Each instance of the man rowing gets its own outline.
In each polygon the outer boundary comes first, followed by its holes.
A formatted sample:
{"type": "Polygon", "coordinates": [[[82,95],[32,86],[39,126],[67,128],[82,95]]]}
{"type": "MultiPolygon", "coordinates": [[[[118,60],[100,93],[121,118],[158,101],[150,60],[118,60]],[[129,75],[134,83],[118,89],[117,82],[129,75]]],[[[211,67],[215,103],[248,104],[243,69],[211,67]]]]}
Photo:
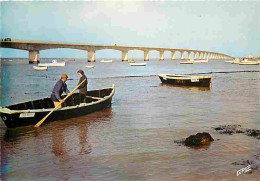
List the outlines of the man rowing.
{"type": "MultiPolygon", "coordinates": [[[[60,103],[63,103],[64,102],[62,98],[61,97],[62,93],[65,92],[68,96],[70,93],[70,92],[67,87],[67,84],[65,83],[67,80],[68,76],[66,74],[62,74],[61,77],[62,78],[58,80],[54,87],[51,95],[51,99],[53,102],[55,107],[60,103]]],[[[61,104],[57,107],[59,108],[62,108],[62,104],[61,104]]]]}

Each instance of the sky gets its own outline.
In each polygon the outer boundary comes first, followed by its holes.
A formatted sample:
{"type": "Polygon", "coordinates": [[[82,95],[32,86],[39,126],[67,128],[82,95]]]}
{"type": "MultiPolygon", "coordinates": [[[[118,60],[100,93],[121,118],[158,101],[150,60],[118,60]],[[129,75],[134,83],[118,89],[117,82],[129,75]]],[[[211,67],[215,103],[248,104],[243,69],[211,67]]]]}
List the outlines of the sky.
{"type": "MultiPolygon", "coordinates": [[[[1,23],[0,28],[1,38],[9,37],[13,39],[25,40],[46,41],[76,43],[88,44],[109,45],[134,46],[157,47],[182,49],[180,48],[211,51],[225,54],[236,57],[244,57],[248,55],[260,56],[260,1],[149,1],[39,1],[1,1],[1,10],[0,17],[1,23]]],[[[41,58],[62,58],[66,57],[87,58],[87,51],[67,49],[53,49],[40,51],[41,58]]],[[[28,58],[28,51],[0,48],[1,57],[21,57],[28,58]]],[[[121,58],[121,52],[114,50],[101,50],[96,52],[96,57],[113,57],[121,58]]],[[[138,50],[129,52],[128,56],[138,56],[143,57],[143,52],[138,50]]],[[[153,51],[149,53],[149,57],[159,56],[159,52],[153,51]]]]}

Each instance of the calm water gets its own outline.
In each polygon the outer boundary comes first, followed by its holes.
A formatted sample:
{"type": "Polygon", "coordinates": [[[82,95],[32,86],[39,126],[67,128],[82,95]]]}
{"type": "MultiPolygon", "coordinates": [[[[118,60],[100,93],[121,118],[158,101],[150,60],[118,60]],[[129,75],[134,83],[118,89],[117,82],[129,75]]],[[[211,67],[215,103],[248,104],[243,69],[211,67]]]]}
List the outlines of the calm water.
{"type": "MultiPolygon", "coordinates": [[[[241,134],[229,135],[221,135],[214,131],[211,127],[226,124],[240,124],[245,128],[253,128],[260,129],[260,80],[260,66],[244,66],[224,63],[224,61],[211,61],[207,64],[197,64],[189,65],[179,64],[179,60],[173,61],[167,60],[163,61],[153,60],[147,62],[147,67],[132,67],[126,63],[116,60],[112,63],[89,63],[82,59],[78,59],[74,62],[67,62],[66,67],[50,67],[47,72],[34,71],[27,59],[13,59],[13,61],[1,61],[2,76],[1,81],[1,102],[2,106],[44,97],[49,97],[54,85],[62,73],[66,73],[70,76],[67,82],[70,91],[74,88],[78,82],[77,69],[83,69],[88,78],[88,89],[97,89],[110,86],[115,83],[116,92],[113,98],[112,107],[99,112],[65,121],[59,121],[43,125],[38,129],[26,127],[8,131],[1,120],[0,125],[1,153],[1,180],[89,180],[93,181],[144,180],[260,180],[259,172],[236,176],[236,171],[246,166],[231,164],[246,159],[251,159],[253,155],[260,154],[260,147],[259,140],[241,134]],[[191,88],[162,85],[156,74],[161,73],[207,73],[212,72],[212,85],[211,89],[201,88],[191,88]],[[200,149],[194,149],[177,145],[174,141],[202,131],[209,132],[215,140],[210,146],[200,149]],[[88,69],[84,66],[95,64],[95,69],[88,69]]],[[[41,62],[51,62],[49,58],[41,62]]]]}

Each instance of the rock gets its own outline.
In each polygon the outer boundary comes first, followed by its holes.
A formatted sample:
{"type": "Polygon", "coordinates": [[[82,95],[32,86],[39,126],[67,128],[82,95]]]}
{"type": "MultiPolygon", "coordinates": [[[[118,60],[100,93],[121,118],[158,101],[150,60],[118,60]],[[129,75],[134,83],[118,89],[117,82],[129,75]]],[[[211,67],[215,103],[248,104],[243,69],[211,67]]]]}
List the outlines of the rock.
{"type": "Polygon", "coordinates": [[[247,129],[247,134],[248,136],[257,137],[255,138],[260,139],[260,130],[251,129],[247,129]]]}
{"type": "Polygon", "coordinates": [[[204,132],[202,133],[197,133],[196,135],[192,135],[185,139],[184,144],[187,146],[192,147],[201,146],[209,143],[213,141],[214,141],[214,140],[209,133],[204,132]]]}
{"type": "Polygon", "coordinates": [[[241,127],[241,125],[224,125],[216,127],[214,129],[221,134],[227,134],[231,135],[236,133],[240,133],[245,134],[245,135],[254,137],[258,139],[260,139],[260,130],[254,129],[246,129],[241,127]]]}
{"type": "Polygon", "coordinates": [[[231,163],[234,165],[243,165],[245,167],[249,165],[250,165],[250,169],[253,171],[255,171],[260,172],[260,155],[255,155],[249,160],[240,160],[242,161],[231,163]]]}

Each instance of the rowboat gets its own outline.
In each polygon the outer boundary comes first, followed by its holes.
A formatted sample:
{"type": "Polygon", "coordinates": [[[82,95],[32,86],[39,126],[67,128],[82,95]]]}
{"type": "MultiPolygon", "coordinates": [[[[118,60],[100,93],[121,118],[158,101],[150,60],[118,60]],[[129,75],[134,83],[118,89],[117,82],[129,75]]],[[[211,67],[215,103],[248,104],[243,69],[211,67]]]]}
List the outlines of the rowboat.
{"type": "Polygon", "coordinates": [[[99,62],[106,63],[110,63],[114,61],[112,60],[102,60],[99,62]]]}
{"type": "Polygon", "coordinates": [[[48,67],[44,66],[45,67],[33,66],[33,69],[39,71],[47,71],[48,67]]]}
{"type": "Polygon", "coordinates": [[[211,80],[212,76],[210,75],[189,75],[171,74],[158,74],[159,77],[162,82],[162,83],[171,84],[179,85],[190,86],[207,87],[209,87],[211,83],[211,80]]]}
{"type": "Polygon", "coordinates": [[[94,68],[96,66],[92,65],[88,65],[84,67],[88,68],[94,68]]]}
{"type": "Polygon", "coordinates": [[[146,66],[147,63],[128,63],[132,66],[146,66]]]}
{"type": "MultiPolygon", "coordinates": [[[[104,109],[111,106],[112,97],[115,92],[115,86],[113,85],[112,87],[89,91],[88,90],[86,98],[81,94],[77,93],[72,94],[62,105],[63,107],[54,111],[45,121],[45,123],[60,120],[64,120],[85,115],[96,111],[104,109]]],[[[34,125],[47,115],[54,107],[54,105],[50,98],[45,98],[41,99],[25,102],[16,104],[2,107],[0,107],[0,115],[2,120],[5,124],[7,128],[12,128],[26,126],[30,125],[34,125]]],[[[63,98],[66,96],[62,96],[62,100],[63,98]]]]}
{"type": "Polygon", "coordinates": [[[65,61],[61,62],[57,62],[57,60],[52,60],[52,63],[39,63],[38,66],[65,66],[65,61]]]}

